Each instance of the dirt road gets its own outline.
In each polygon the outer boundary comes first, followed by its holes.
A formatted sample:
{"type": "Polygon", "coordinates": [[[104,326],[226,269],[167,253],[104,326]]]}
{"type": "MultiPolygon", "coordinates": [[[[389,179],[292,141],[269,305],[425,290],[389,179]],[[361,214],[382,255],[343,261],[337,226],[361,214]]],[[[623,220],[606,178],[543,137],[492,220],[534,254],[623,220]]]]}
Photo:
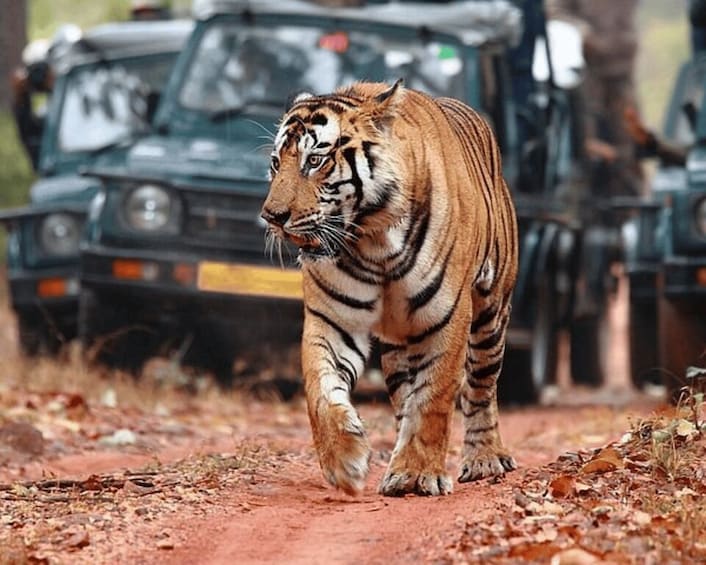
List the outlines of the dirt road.
{"type": "MultiPolygon", "coordinates": [[[[515,491],[528,483],[535,471],[567,451],[603,445],[621,436],[637,418],[649,415],[657,406],[643,397],[621,405],[574,405],[508,410],[502,411],[502,431],[521,468],[502,480],[459,485],[452,496],[436,499],[413,498],[393,499],[380,497],[375,491],[394,441],[394,421],[386,405],[360,406],[375,450],[370,478],[362,497],[350,498],[325,485],[313,453],[303,403],[273,404],[235,395],[224,397],[213,390],[193,398],[174,392],[152,409],[137,408],[124,390],[117,395],[128,397],[112,408],[87,399],[81,416],[71,407],[76,401],[56,393],[39,394],[15,388],[3,391],[2,399],[15,420],[29,422],[45,436],[45,446],[40,454],[5,453],[0,479],[5,484],[2,523],[7,531],[6,544],[23,542],[28,562],[79,563],[389,563],[436,562],[445,559],[466,523],[481,523],[512,512],[515,491]],[[122,444],[106,441],[126,431],[134,432],[122,444]]],[[[459,462],[460,422],[457,418],[448,468],[454,473],[459,462]]]]}
{"type": "MultiPolygon", "coordinates": [[[[591,449],[610,444],[659,410],[659,402],[632,391],[618,361],[610,382],[602,391],[579,390],[562,383],[549,406],[501,411],[501,432],[521,467],[501,480],[456,485],[455,493],[445,498],[383,498],[375,492],[394,442],[394,420],[387,404],[367,404],[360,407],[374,450],[371,475],[363,495],[353,499],[325,485],[313,452],[302,398],[289,403],[257,400],[242,392],[225,393],[200,380],[187,391],[176,381],[152,378],[136,383],[118,376],[93,374],[74,355],[60,363],[24,364],[13,352],[12,331],[0,335],[0,352],[6,353],[0,366],[0,563],[205,563],[388,563],[515,562],[519,560],[545,562],[568,551],[584,551],[584,561],[551,562],[600,562],[599,556],[617,555],[599,547],[606,540],[597,538],[589,553],[577,539],[582,527],[579,510],[589,500],[589,518],[605,497],[606,478],[581,478],[580,470],[601,456],[591,449]],[[570,476],[572,505],[562,507],[553,486],[557,477],[570,476]],[[570,471],[558,467],[573,464],[570,471]]],[[[461,422],[457,417],[448,465],[454,474],[460,461],[461,422]]],[[[624,451],[610,471],[627,472],[631,455],[624,451]]],[[[624,496],[610,508],[634,511],[624,496]]],[[[688,547],[689,555],[700,555],[700,538],[688,547]]],[[[648,550],[663,556],[653,544],[648,550]]],[[[629,555],[618,562],[635,562],[629,555]]],[[[687,428],[689,440],[697,433],[687,428]]]]}

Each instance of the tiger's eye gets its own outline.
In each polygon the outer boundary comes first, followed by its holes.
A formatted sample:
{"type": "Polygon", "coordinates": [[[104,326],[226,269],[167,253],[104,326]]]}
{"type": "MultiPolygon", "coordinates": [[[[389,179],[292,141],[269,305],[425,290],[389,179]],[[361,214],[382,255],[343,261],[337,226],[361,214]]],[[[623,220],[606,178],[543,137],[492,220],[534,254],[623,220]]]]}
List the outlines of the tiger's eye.
{"type": "Polygon", "coordinates": [[[307,158],[307,163],[310,167],[314,168],[319,166],[323,161],[324,159],[324,155],[310,154],[307,158]]]}
{"type": "Polygon", "coordinates": [[[280,161],[278,157],[273,155],[271,161],[271,167],[274,172],[278,172],[280,165],[280,161]]]}

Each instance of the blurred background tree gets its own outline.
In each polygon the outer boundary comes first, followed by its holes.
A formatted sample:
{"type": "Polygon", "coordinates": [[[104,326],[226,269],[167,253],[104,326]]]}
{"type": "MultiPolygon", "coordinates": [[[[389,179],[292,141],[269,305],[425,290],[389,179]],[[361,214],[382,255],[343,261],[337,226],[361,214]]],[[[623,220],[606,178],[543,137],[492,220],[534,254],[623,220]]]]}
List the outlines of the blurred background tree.
{"type": "Polygon", "coordinates": [[[10,82],[7,78],[15,67],[21,60],[21,54],[26,41],[26,0],[0,0],[0,54],[0,75],[3,79],[0,83],[0,111],[7,111],[10,107],[10,82]]]}
{"type": "Polygon", "coordinates": [[[682,62],[690,56],[689,29],[687,11],[687,0],[642,0],[638,14],[638,27],[640,31],[640,39],[636,77],[641,107],[646,123],[653,129],[661,130],[665,110],[677,72],[682,62]]]}

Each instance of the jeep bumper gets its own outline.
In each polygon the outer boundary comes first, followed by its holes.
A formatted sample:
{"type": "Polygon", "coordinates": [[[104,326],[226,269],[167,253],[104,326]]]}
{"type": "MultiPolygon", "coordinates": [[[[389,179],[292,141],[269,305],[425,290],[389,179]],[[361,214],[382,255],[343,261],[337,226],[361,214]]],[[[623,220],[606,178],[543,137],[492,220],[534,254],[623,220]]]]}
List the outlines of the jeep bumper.
{"type": "Polygon", "coordinates": [[[301,275],[298,270],[217,260],[205,260],[179,253],[134,252],[123,253],[103,248],[92,248],[83,251],[81,284],[104,297],[111,297],[128,307],[139,309],[141,321],[159,328],[170,335],[188,333],[194,325],[211,324],[223,327],[237,342],[267,341],[275,343],[300,341],[303,321],[301,275]]]}
{"type": "Polygon", "coordinates": [[[706,262],[702,261],[695,261],[691,259],[683,259],[685,260],[667,261],[663,264],[658,281],[664,295],[669,298],[693,298],[702,300],[706,299],[706,262]]]}

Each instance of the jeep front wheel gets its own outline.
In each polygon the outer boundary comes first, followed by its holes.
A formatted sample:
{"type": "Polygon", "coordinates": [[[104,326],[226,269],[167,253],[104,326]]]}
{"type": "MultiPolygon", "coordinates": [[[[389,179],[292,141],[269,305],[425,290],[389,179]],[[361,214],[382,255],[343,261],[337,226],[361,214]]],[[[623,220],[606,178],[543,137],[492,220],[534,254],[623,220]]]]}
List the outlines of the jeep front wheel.
{"type": "Polygon", "coordinates": [[[706,321],[703,316],[706,312],[706,308],[700,307],[692,301],[685,300],[671,299],[661,296],[659,300],[658,320],[659,334],[659,365],[662,370],[663,382],[667,390],[667,398],[674,403],[678,400],[681,388],[687,384],[686,374],[689,366],[706,367],[706,321]]]}
{"type": "Polygon", "coordinates": [[[57,328],[53,325],[51,320],[46,318],[40,311],[17,310],[16,314],[18,330],[18,339],[21,352],[25,357],[34,357],[44,355],[53,356],[58,353],[64,341],[57,328]]]}
{"type": "Polygon", "coordinates": [[[587,385],[593,387],[599,387],[604,383],[608,356],[609,336],[609,325],[605,308],[602,313],[585,315],[573,320],[570,331],[570,366],[572,379],[575,384],[587,385]]]}
{"type": "Polygon", "coordinates": [[[116,296],[101,293],[83,288],[79,300],[78,331],[84,354],[89,362],[95,362],[113,368],[121,369],[134,374],[139,374],[144,364],[156,349],[155,332],[148,327],[135,322],[130,305],[116,296]]]}
{"type": "Polygon", "coordinates": [[[629,304],[629,320],[630,374],[633,385],[639,390],[647,383],[658,384],[661,379],[658,368],[657,309],[656,299],[644,300],[631,298],[629,304]]]}

